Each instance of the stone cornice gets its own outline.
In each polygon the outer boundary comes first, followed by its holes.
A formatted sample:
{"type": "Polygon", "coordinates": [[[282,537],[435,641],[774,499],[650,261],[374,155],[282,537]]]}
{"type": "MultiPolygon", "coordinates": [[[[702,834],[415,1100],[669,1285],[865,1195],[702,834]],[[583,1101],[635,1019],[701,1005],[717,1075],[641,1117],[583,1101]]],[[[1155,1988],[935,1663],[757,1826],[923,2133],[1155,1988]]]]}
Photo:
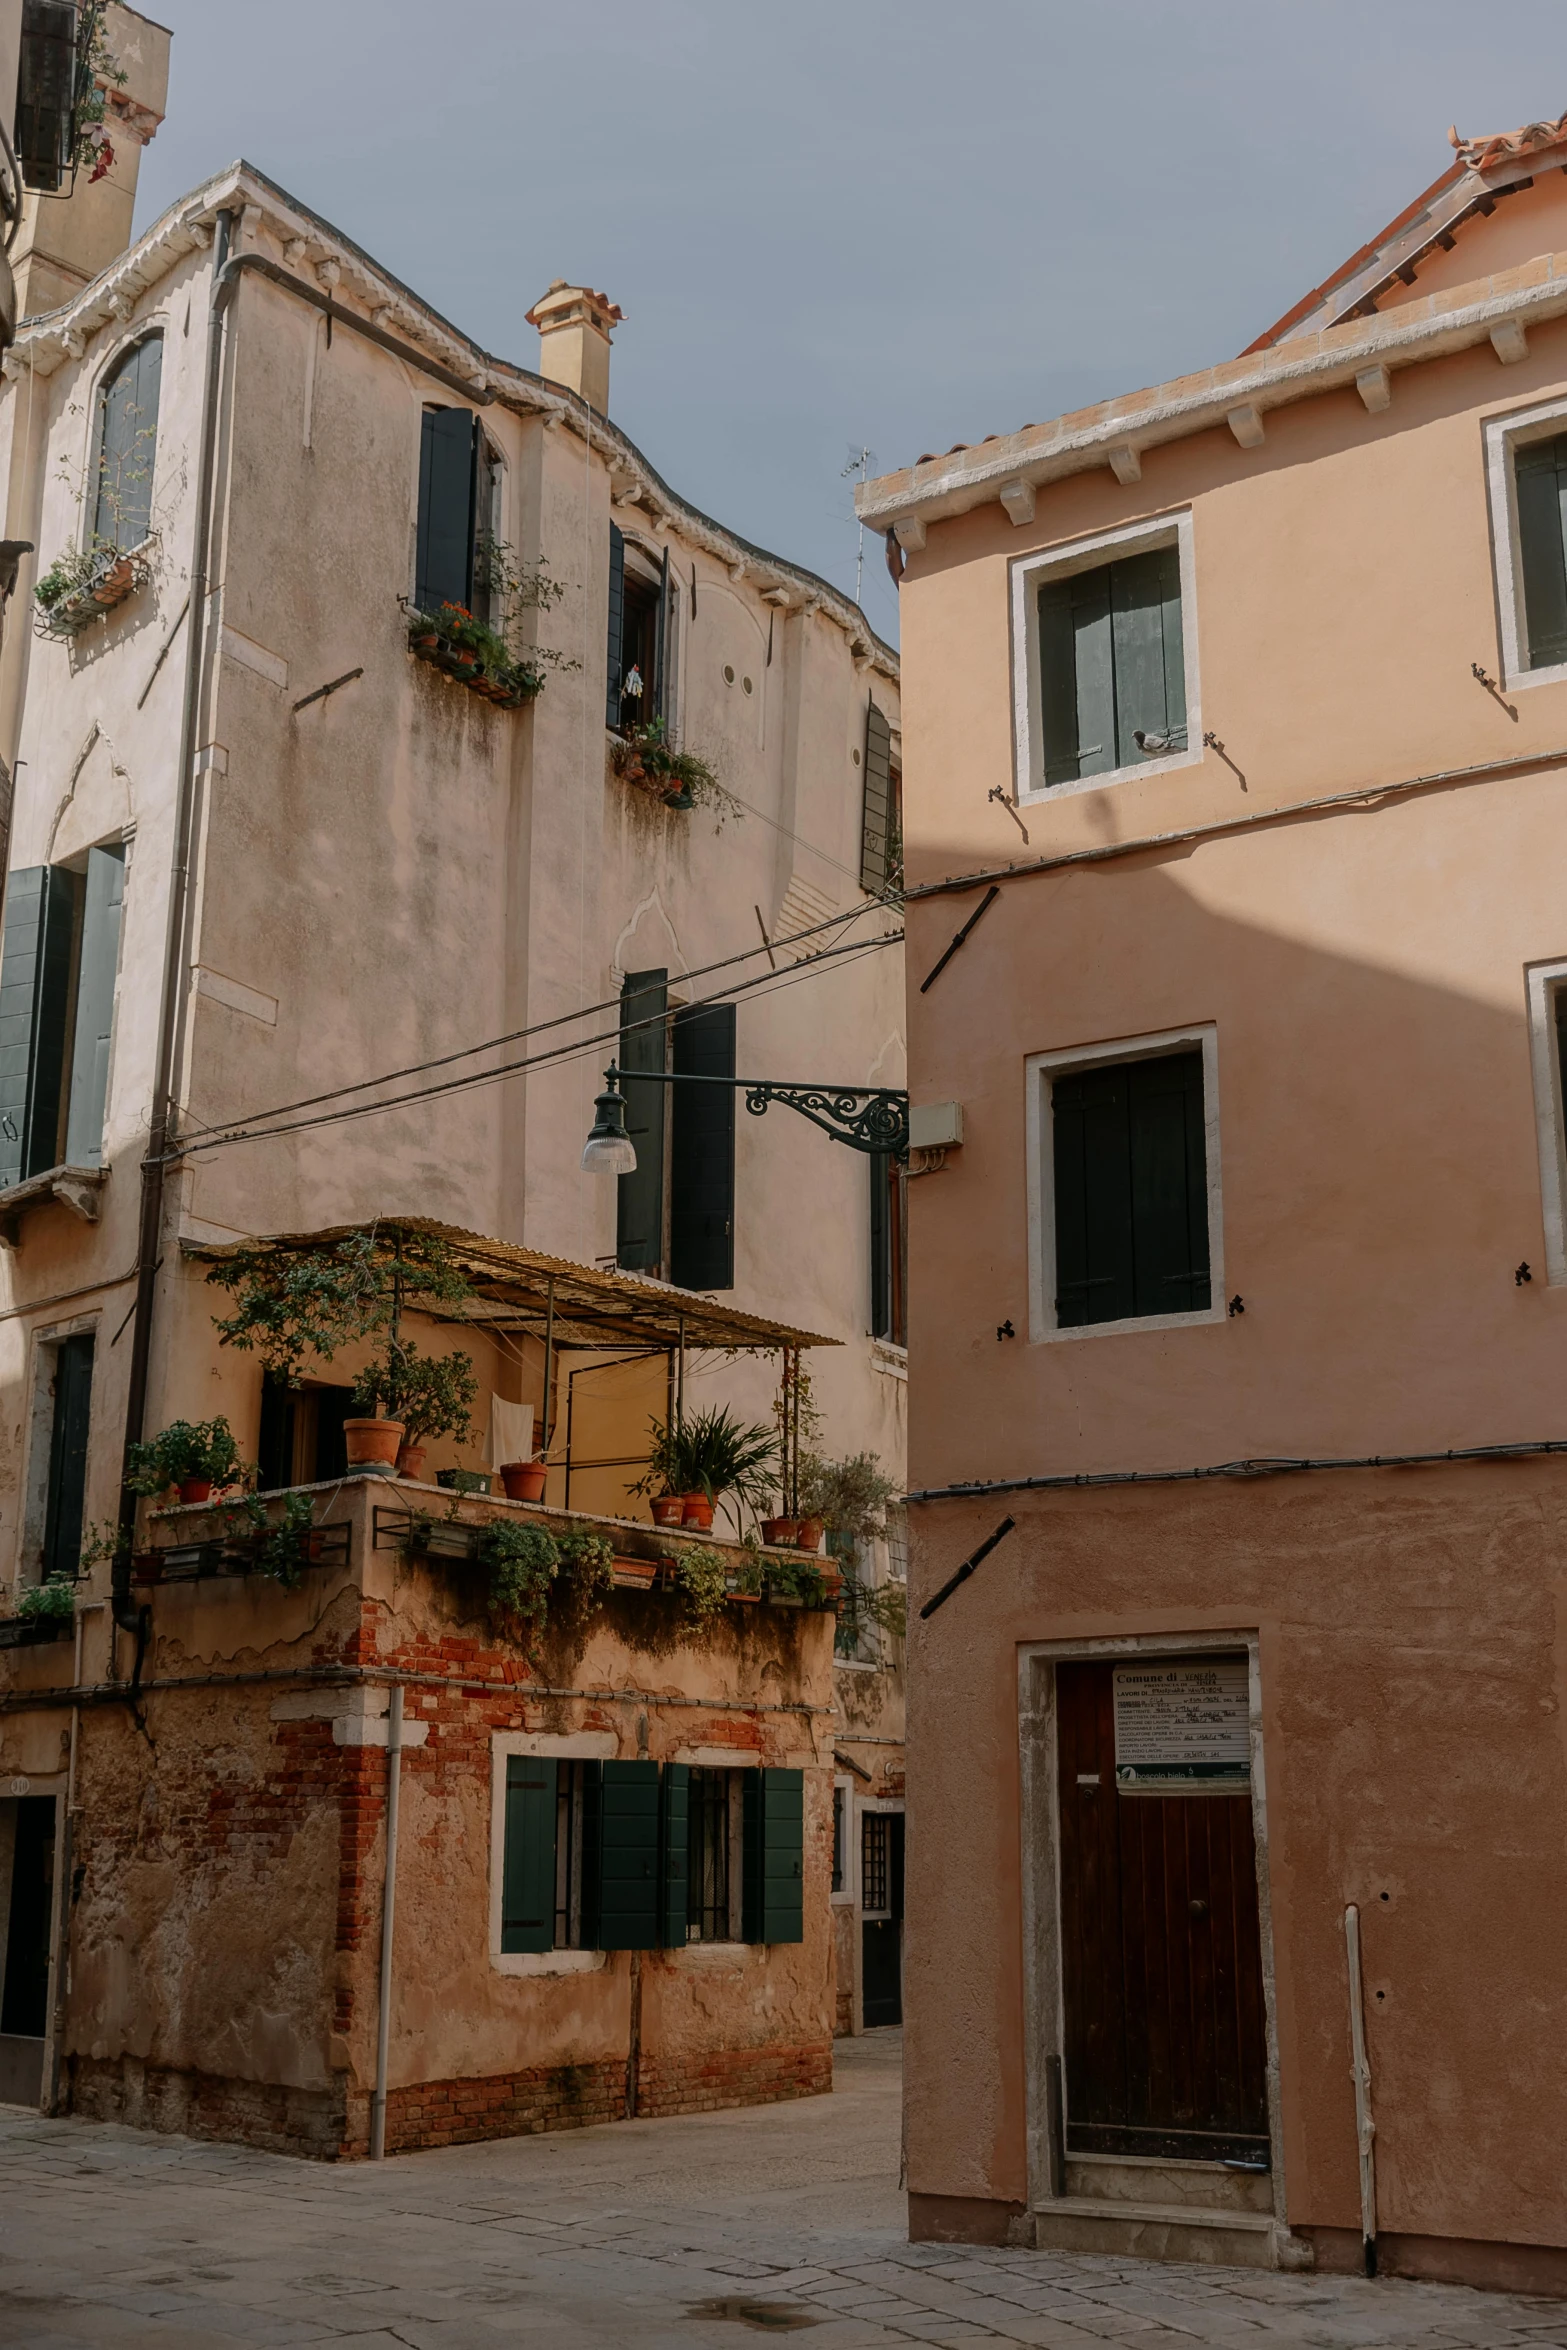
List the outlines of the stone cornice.
{"type": "Polygon", "coordinates": [[[1058,479],[1107,464],[1123,482],[1137,479],[1142,452],[1225,425],[1243,447],[1263,439],[1266,415],[1276,408],[1332,390],[1356,388],[1369,410],[1387,406],[1397,370],[1489,342],[1502,365],[1526,356],[1528,329],[1567,314],[1567,253],[1539,256],[1518,269],[1243,355],[1239,359],[873,480],[856,494],[856,511],[869,526],[895,530],[906,545],[922,544],[924,526],[998,500],[1018,524],[1033,518],[1033,491],[1058,479]]]}
{"type": "Polygon", "coordinates": [[[166,211],[135,245],[61,308],[24,320],[2,365],[9,380],[30,371],[43,378],[83,356],[88,339],[103,326],[128,318],[134,303],[192,252],[210,245],[217,215],[225,209],[239,214],[235,251],[263,254],[292,276],[327,296],[345,322],[357,316],[470,388],[476,401],[498,403],[572,432],[587,443],[607,464],[616,506],[640,508],[649,525],[718,560],[735,580],[744,576],[773,607],[827,618],[847,637],[856,667],[898,679],[898,656],[871,628],[852,602],[816,575],[740,538],[677,495],[621,430],[570,390],[485,352],[351,242],[243,161],[228,168],[166,211]]]}

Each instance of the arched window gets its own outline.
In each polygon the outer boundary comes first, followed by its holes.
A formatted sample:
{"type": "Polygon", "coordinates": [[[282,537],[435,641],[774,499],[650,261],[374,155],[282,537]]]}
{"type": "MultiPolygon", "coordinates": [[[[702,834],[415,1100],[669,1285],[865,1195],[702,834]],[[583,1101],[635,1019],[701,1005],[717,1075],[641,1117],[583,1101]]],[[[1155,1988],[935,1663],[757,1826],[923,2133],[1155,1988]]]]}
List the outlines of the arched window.
{"type": "Polygon", "coordinates": [[[123,354],[100,386],[98,405],[97,456],[91,528],[94,543],[128,550],[137,547],[149,536],[161,373],[162,336],[152,334],[123,354]]]}

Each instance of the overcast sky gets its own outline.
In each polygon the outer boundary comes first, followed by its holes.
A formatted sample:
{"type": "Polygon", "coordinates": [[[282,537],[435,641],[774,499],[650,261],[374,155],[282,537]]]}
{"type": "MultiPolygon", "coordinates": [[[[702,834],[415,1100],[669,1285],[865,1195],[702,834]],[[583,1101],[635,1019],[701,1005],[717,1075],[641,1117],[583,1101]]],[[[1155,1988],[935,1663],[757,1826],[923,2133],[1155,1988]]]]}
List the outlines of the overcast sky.
{"type": "MultiPolygon", "coordinates": [[[[143,159],[137,227],[239,153],[264,169],[495,353],[535,367],[538,341],[522,315],[554,277],[589,281],[623,306],[611,376],[611,412],[675,489],[744,535],[855,590],[856,534],[843,467],[867,443],[879,470],[1233,355],[1438,175],[1450,160],[1446,131],[1495,132],[1567,108],[1567,15],[1555,0],[1085,0],[608,0],[549,7],[494,0],[160,0],[175,34],[168,120],[143,159]]],[[[862,599],[873,625],[895,636],[895,595],[872,543],[862,599]]]]}

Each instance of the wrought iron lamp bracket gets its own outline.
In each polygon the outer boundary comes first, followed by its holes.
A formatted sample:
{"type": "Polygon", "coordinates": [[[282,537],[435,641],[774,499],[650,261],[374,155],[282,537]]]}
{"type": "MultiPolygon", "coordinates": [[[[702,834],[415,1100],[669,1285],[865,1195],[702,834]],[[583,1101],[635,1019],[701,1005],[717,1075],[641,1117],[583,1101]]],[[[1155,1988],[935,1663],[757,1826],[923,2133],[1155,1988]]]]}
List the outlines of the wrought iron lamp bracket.
{"type": "Polygon", "coordinates": [[[777,1102],[796,1111],[833,1139],[867,1155],[906,1156],[909,1145],[909,1105],[907,1092],[891,1088],[802,1084],[671,1072],[623,1071],[613,1065],[604,1073],[610,1089],[618,1089],[626,1078],[670,1084],[721,1084],[743,1094],[747,1111],[754,1116],[763,1116],[770,1105],[777,1102]]]}

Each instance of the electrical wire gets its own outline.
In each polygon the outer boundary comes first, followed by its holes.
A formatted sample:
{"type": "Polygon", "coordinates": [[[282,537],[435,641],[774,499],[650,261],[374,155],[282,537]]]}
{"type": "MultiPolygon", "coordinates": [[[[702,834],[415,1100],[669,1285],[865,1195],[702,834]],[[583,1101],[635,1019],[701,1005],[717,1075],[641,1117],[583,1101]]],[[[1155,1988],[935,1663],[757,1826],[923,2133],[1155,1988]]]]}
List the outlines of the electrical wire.
{"type": "MultiPolygon", "coordinates": [[[[586,1039],[550,1048],[490,1070],[470,1072],[378,1102],[348,1104],[284,1124],[239,1126],[222,1132],[208,1132],[199,1140],[178,1145],[166,1156],[173,1161],[248,1142],[311,1131],[492,1084],[538,1068],[560,1066],[589,1055],[608,1043],[616,1043],[624,1032],[619,1026],[586,1039]]],[[[828,962],[841,957],[862,959],[888,945],[902,943],[902,932],[892,932],[870,940],[847,941],[804,960],[787,974],[763,973],[697,1001],[690,1009],[745,994],[771,995],[814,975],[828,962]]]]}
{"type": "MultiPolygon", "coordinates": [[[[622,999],[613,997],[442,1055],[250,1114],[222,1129],[227,1134],[235,1124],[246,1125],[283,1117],[386,1084],[448,1066],[452,1063],[616,1009],[622,999]]],[[[870,908],[864,903],[769,944],[774,954],[837,926],[855,921],[870,908]]],[[[757,958],[769,949],[761,945],[676,975],[680,981],[694,980],[757,958]]],[[[197,1121],[190,1131],[196,1138],[218,1133],[217,1123],[197,1121]]],[[[650,1022],[631,1022],[626,1027],[626,1034],[650,1022]]],[[[884,906],[887,901],[876,899],[871,902],[884,906]]]]}

